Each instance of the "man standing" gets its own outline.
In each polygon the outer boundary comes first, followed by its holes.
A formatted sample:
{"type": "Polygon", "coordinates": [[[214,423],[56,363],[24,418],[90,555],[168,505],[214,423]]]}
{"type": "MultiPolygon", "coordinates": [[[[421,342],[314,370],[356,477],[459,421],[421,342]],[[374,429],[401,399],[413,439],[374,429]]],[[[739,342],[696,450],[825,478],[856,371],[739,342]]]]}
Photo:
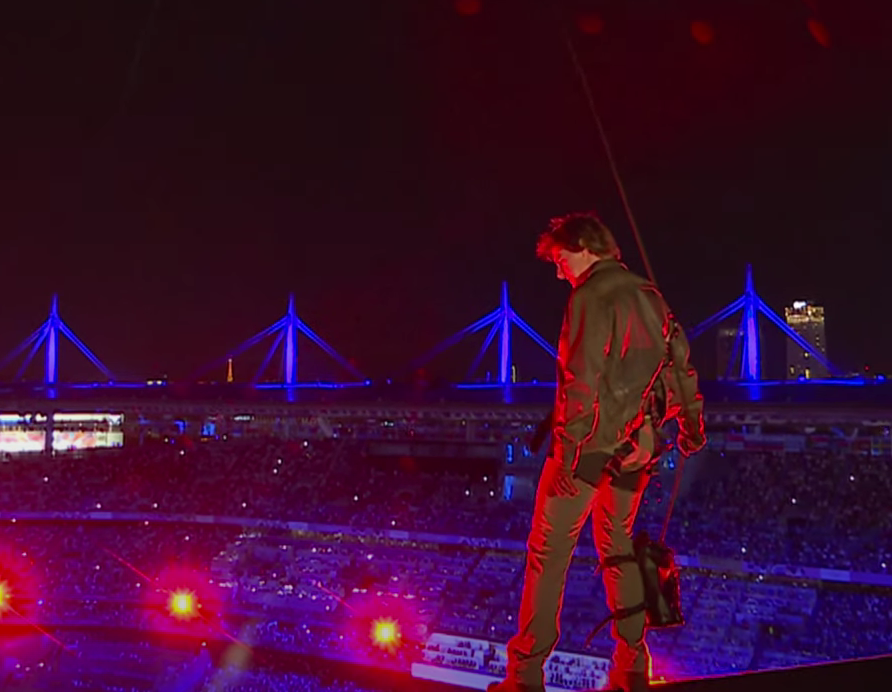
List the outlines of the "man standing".
{"type": "Polygon", "coordinates": [[[704,446],[702,403],[695,371],[688,363],[688,343],[655,285],[631,273],[620,261],[620,252],[612,235],[595,214],[573,214],[553,220],[538,242],[537,255],[556,264],[557,276],[573,285],[564,317],[557,358],[557,390],[553,414],[551,447],[539,480],[530,535],[517,633],[509,642],[507,679],[489,686],[489,692],[537,692],[544,689],[543,665],[559,640],[559,619],[566,575],[583,523],[592,512],[595,543],[602,566],[608,607],[616,616],[611,629],[616,644],[608,687],[633,692],[647,689],[650,659],[645,640],[645,612],[638,611],[626,617],[621,611],[641,605],[644,600],[643,580],[636,562],[609,559],[632,554],[632,526],[654,462],[657,457],[656,430],[671,419],[679,420],[678,449],[688,456],[704,446]]]}

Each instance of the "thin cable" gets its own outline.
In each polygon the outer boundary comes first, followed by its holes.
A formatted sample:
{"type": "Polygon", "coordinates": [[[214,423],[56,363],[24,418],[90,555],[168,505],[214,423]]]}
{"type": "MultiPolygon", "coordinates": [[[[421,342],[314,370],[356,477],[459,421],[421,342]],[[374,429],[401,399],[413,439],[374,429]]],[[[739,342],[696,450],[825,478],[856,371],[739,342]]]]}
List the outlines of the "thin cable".
{"type": "Polygon", "coordinates": [[[677,498],[680,488],[680,484],[683,472],[684,460],[683,454],[679,454],[678,459],[673,490],[669,500],[667,509],[660,535],[659,543],[664,544],[668,530],[671,517],[675,502],[677,498]]]}
{"type": "Polygon", "coordinates": [[[611,146],[597,108],[589,80],[580,62],[574,43],[565,23],[562,21],[562,28],[574,68],[579,76],[589,109],[594,120],[617,188],[649,279],[655,285],[657,284],[654,273],[626,193],[624,185],[614,158],[611,146]]]}
{"type": "MultiPolygon", "coordinates": [[[[566,22],[561,16],[561,27],[573,66],[580,80],[590,112],[597,128],[615,184],[619,193],[630,226],[648,277],[653,285],[658,285],[640,232],[629,202],[628,197],[613,154],[611,145],[598,110],[588,76],[583,68],[566,22]]],[[[674,486],[669,501],[659,541],[664,544],[675,502],[679,494],[685,455],[680,454],[675,476],[674,486]]],[[[686,416],[689,409],[688,402],[682,401],[686,416]]],[[[678,365],[673,358],[672,367],[677,371],[678,365]]]]}
{"type": "Polygon", "coordinates": [[[155,20],[161,4],[161,0],[153,0],[145,23],[142,32],[137,40],[133,55],[119,101],[118,115],[123,115],[126,110],[129,100],[135,88],[142,59],[148,44],[150,36],[155,24],[155,20]]]}

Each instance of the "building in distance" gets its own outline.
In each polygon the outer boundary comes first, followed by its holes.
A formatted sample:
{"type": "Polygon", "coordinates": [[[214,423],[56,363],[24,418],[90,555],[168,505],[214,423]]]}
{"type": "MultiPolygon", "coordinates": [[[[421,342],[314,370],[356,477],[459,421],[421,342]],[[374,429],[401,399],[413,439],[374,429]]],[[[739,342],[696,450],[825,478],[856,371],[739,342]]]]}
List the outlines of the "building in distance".
{"type": "MultiPolygon", "coordinates": [[[[809,301],[794,301],[792,307],[785,307],[785,319],[788,326],[827,360],[824,307],[815,305],[809,301]]],[[[814,379],[827,378],[829,374],[824,366],[815,359],[809,352],[805,351],[790,339],[787,339],[787,379],[814,379]]]]}

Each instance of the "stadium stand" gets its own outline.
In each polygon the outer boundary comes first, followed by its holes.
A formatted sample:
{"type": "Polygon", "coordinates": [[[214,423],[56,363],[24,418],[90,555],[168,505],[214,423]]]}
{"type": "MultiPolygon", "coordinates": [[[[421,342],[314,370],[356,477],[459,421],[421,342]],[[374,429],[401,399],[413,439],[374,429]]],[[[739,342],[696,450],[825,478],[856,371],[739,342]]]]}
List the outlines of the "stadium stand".
{"type": "MultiPolygon", "coordinates": [[[[193,444],[156,444],[51,457],[39,455],[12,458],[0,466],[0,548],[27,562],[38,595],[30,612],[65,648],[8,650],[3,655],[7,689],[51,689],[63,679],[82,680],[71,689],[135,690],[168,689],[320,689],[313,672],[270,671],[261,666],[228,665],[217,655],[167,650],[148,634],[187,635],[215,644],[230,637],[250,647],[408,671],[419,664],[494,679],[505,672],[504,643],[514,631],[530,506],[501,499],[499,478],[485,474],[387,469],[370,462],[359,442],[335,438],[294,443],[269,438],[193,444]],[[175,565],[189,570],[189,578],[219,593],[219,619],[205,617],[199,624],[174,622],[162,609],[166,575],[175,565]],[[404,640],[395,651],[382,651],[367,637],[372,618],[397,614],[404,640]],[[108,627],[129,628],[136,638],[101,637],[108,627]]],[[[892,649],[891,521],[889,459],[843,450],[710,450],[680,502],[668,538],[682,556],[686,627],[650,633],[656,675],[671,679],[876,655],[892,649]]],[[[606,614],[588,529],[569,573],[561,646],[549,662],[547,679],[554,688],[583,689],[602,682],[610,641],[603,631],[586,651],[582,645],[592,625],[606,614]]],[[[639,521],[653,531],[662,519],[671,479],[671,473],[652,482],[639,521]]],[[[325,682],[327,689],[359,692],[370,688],[345,680],[325,682]]],[[[23,624],[7,616],[1,624],[14,628],[23,624]]],[[[15,594],[15,574],[3,574],[15,594]]]]}

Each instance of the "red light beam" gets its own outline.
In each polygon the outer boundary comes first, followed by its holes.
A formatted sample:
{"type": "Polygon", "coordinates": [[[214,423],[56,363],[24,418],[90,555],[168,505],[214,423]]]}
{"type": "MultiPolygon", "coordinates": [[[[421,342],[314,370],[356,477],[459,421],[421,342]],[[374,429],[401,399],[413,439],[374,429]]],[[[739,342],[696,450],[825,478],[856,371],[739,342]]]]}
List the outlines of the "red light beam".
{"type": "Polygon", "coordinates": [[[105,548],[102,549],[125,566],[143,579],[148,583],[152,583],[153,582],[152,578],[147,575],[109,549],[105,548]]]}
{"type": "Polygon", "coordinates": [[[29,620],[10,605],[7,604],[6,609],[19,617],[24,624],[32,628],[46,637],[68,653],[72,651],[60,641],[39,625],[29,620]]]}
{"type": "MultiPolygon", "coordinates": [[[[213,630],[218,632],[235,644],[244,648],[248,651],[252,651],[251,647],[226,631],[222,626],[207,619],[198,609],[194,609],[194,615],[188,619],[198,618],[213,630]]],[[[168,607],[172,615],[188,603],[183,599],[190,594],[193,607],[194,605],[194,592],[190,591],[186,593],[169,589],[161,589],[161,591],[169,596],[168,607]]],[[[102,549],[149,584],[153,583],[153,579],[133,565],[109,549],[102,549]]],[[[183,619],[181,615],[178,619],[183,619]]]]}
{"type": "Polygon", "coordinates": [[[350,610],[354,613],[357,613],[356,609],[348,603],[337,594],[324,586],[321,581],[316,581],[315,584],[318,588],[327,594],[331,596],[336,600],[343,606],[350,610]]]}

